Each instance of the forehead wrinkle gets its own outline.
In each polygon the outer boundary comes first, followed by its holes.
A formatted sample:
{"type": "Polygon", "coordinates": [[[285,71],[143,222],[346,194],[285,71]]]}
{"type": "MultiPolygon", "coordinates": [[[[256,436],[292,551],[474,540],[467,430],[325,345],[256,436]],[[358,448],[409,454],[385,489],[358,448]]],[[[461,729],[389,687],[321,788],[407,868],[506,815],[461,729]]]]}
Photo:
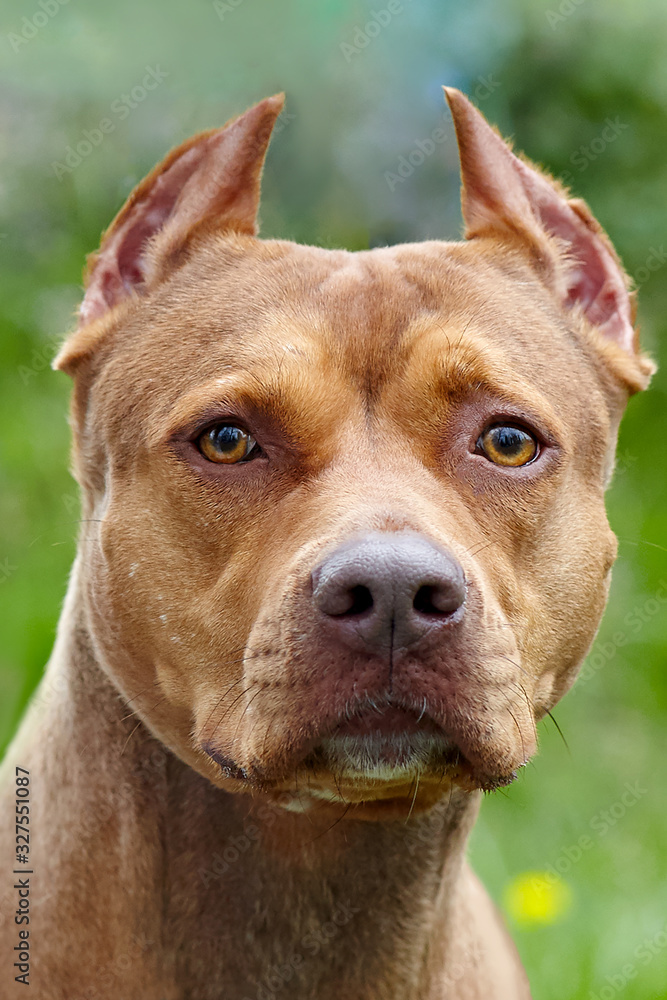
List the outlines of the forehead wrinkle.
{"type": "Polygon", "coordinates": [[[455,400],[467,396],[472,392],[484,392],[510,404],[531,407],[555,428],[561,428],[561,421],[547,398],[535,385],[509,365],[500,346],[492,342],[475,329],[473,319],[466,316],[434,322],[433,315],[419,317],[404,333],[403,343],[407,358],[403,371],[396,381],[401,383],[412,382],[416,390],[426,391],[455,400]]]}
{"type": "MultiPolygon", "coordinates": [[[[285,324],[303,330],[302,342],[312,349],[314,336],[319,334],[319,348],[362,396],[369,411],[373,408],[382,384],[402,366],[404,356],[400,348],[403,331],[417,313],[442,307],[443,277],[448,287],[461,267],[448,259],[449,245],[434,242],[427,247],[430,253],[418,252],[413,244],[353,252],[316,248],[278,242],[273,253],[265,261],[273,308],[261,311],[261,335],[275,331],[276,341],[284,337],[285,324]],[[423,280],[433,269],[432,254],[437,253],[438,282],[423,280]],[[434,282],[438,288],[440,302],[434,302],[434,282]]],[[[240,283],[253,303],[257,296],[257,281],[250,267],[240,283]]],[[[269,343],[275,339],[271,334],[265,339],[269,343]]],[[[269,240],[264,247],[275,246],[269,240]]]]}
{"type": "MultiPolygon", "coordinates": [[[[312,377],[312,367],[317,365],[317,358],[295,348],[295,353],[290,352],[288,362],[269,367],[266,361],[261,367],[256,365],[226,365],[231,371],[203,382],[186,392],[156,417],[147,439],[155,444],[165,436],[165,422],[171,434],[217,408],[242,404],[267,415],[284,429],[293,428],[300,420],[316,418],[315,423],[327,422],[331,425],[346,402],[331,371],[327,370],[327,378],[312,377]],[[304,360],[310,361],[310,366],[304,369],[304,360]]],[[[285,348],[296,346],[288,343],[285,348]]]]}
{"type": "Polygon", "coordinates": [[[323,344],[335,366],[360,395],[367,412],[371,412],[379,396],[381,386],[401,368],[404,359],[400,345],[404,331],[414,316],[420,294],[411,283],[403,281],[400,270],[392,260],[375,260],[376,250],[357,254],[319,283],[312,299],[318,327],[323,332],[323,344]]]}

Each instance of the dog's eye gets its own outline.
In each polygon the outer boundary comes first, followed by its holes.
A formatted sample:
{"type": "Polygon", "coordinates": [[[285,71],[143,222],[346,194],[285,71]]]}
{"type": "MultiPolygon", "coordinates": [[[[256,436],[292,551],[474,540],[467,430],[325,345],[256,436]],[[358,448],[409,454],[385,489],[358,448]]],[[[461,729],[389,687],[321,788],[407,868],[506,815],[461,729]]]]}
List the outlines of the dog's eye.
{"type": "Polygon", "coordinates": [[[494,425],[486,429],[480,436],[477,443],[477,450],[495,464],[503,466],[516,467],[527,465],[538,455],[538,441],[527,431],[519,427],[508,425],[494,425]]]}
{"type": "Polygon", "coordinates": [[[251,455],[257,447],[254,438],[244,430],[234,425],[219,424],[209,428],[200,435],[197,442],[199,449],[206,459],[214,463],[233,464],[248,460],[251,455]]]}

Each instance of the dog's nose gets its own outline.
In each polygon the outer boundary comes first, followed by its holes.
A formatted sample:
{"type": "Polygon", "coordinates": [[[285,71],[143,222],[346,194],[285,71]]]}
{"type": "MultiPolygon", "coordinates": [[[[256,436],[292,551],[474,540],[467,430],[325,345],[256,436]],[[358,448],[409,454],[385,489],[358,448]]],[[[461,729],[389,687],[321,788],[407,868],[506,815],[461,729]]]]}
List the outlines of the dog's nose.
{"type": "Polygon", "coordinates": [[[316,608],[335,622],[338,636],[354,647],[374,650],[406,647],[416,642],[436,626],[449,620],[464,604],[466,588],[463,570],[453,554],[417,533],[409,532],[390,533],[374,532],[344,544],[328,556],[312,573],[313,599],[316,608]]]}

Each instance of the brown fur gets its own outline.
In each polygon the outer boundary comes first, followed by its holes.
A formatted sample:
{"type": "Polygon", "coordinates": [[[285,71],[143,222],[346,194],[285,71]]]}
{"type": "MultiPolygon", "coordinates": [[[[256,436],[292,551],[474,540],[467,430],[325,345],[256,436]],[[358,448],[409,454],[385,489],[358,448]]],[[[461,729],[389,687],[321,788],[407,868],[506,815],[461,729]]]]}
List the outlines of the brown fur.
{"type": "MultiPolygon", "coordinates": [[[[12,800],[14,765],[31,770],[33,811],[32,995],[40,1000],[211,1000],[274,997],[361,1000],[512,1000],[530,995],[519,962],[492,905],[464,862],[465,845],[483,789],[508,783],[536,749],[536,723],[570,686],[594,636],[603,609],[616,546],[603,509],[617,428],[628,394],[646,383],[651,364],[628,347],[630,304],[616,256],[589,213],[551,186],[558,225],[549,231],[530,186],[549,183],[507,152],[505,189],[493,191],[492,161],[502,142],[460,94],[449,92],[462,150],[469,242],[406,245],[353,254],[254,237],[261,162],[281,100],[270,98],[220,132],[207,133],[174,153],[139,188],[107,234],[89,270],[83,321],[57,362],[74,376],[74,465],[84,496],[83,530],[56,647],[36,700],[8,756],[4,793],[12,800]],[[308,580],[319,558],[355,533],[406,528],[449,548],[463,566],[469,591],[461,624],[412,650],[393,651],[391,696],[418,712],[422,704],[460,748],[456,761],[420,779],[397,782],[332,773],[308,755],[357,697],[387,695],[387,659],[342,649],[313,611],[308,580]],[[498,417],[532,424],[545,444],[539,463],[507,471],[472,453],[479,430],[498,417]],[[227,416],[252,428],[268,459],[224,468],[207,463],[190,442],[197,428],[227,416]],[[605,302],[573,301],[573,266],[606,280],[605,302]],[[563,236],[575,223],[570,212],[585,221],[572,253],[563,236]],[[151,229],[156,203],[164,217],[151,229]]],[[[3,937],[13,947],[17,928],[6,921],[3,937]]]]}

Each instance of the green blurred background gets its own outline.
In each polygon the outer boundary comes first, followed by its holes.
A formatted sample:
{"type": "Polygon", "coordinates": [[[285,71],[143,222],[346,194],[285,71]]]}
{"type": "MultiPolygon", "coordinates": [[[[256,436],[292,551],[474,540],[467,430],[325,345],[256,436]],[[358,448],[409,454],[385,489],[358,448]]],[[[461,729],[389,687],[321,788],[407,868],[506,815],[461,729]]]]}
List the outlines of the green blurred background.
{"type": "MultiPolygon", "coordinates": [[[[0,742],[7,744],[48,656],[74,550],[78,511],[76,487],[68,475],[67,378],[48,368],[57,341],[69,326],[79,296],[82,262],[134,184],[172,146],[200,128],[217,125],[268,93],[286,89],[288,106],[270,152],[264,187],[263,234],[352,249],[430,237],[457,238],[460,228],[455,141],[440,89],[444,82],[463,88],[517,145],[584,196],[615,242],[640,291],[640,318],[644,343],[658,360],[667,335],[666,242],[667,9],[661,0],[589,0],[403,1],[364,3],[351,0],[215,0],[103,3],[98,0],[8,0],[2,12],[0,239],[0,418],[2,425],[0,533],[0,629],[0,742]],[[108,117],[114,128],[78,162],[66,153],[108,117]],[[438,127],[446,137],[409,172],[418,150],[438,127]],[[164,79],[141,98],[147,66],[164,79]]],[[[549,720],[541,725],[542,751],[514,788],[486,799],[470,850],[475,866],[507,914],[538,998],[667,998],[667,783],[665,779],[667,536],[665,445],[667,438],[666,375],[659,372],[650,392],[632,400],[621,433],[618,470],[609,497],[609,514],[621,544],[609,609],[580,683],[555,711],[567,748],[549,720]]]]}

